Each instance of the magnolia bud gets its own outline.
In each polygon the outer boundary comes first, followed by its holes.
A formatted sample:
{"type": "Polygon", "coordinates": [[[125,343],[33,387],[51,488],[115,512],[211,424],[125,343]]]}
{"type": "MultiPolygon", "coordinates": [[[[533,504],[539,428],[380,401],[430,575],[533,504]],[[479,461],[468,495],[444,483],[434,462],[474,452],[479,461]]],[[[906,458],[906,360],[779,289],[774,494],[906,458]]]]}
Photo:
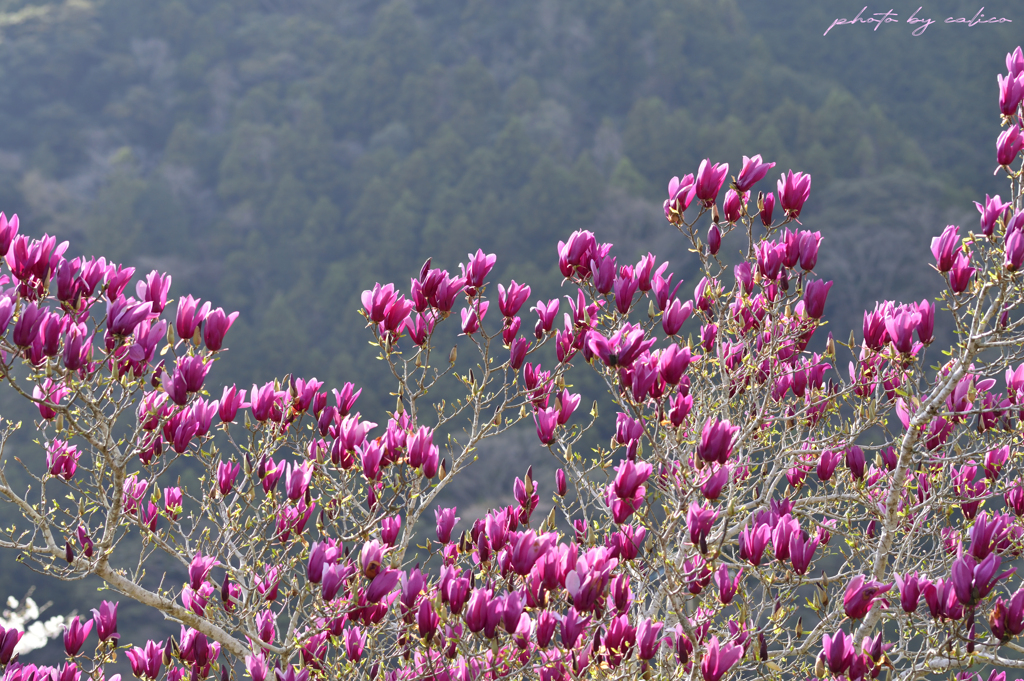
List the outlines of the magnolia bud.
{"type": "Polygon", "coordinates": [[[820,654],[817,659],[815,664],[814,671],[815,676],[819,678],[826,678],[826,669],[823,654],[820,654]]]}

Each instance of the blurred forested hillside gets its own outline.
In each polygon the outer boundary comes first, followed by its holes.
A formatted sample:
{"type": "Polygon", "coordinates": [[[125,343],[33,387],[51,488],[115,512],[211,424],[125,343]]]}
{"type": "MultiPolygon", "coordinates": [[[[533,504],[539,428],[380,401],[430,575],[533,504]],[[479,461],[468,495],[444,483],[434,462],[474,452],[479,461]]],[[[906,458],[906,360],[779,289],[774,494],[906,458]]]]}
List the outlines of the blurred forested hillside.
{"type": "MultiPolygon", "coordinates": [[[[918,39],[904,26],[878,32],[848,26],[821,37],[830,20],[848,10],[803,3],[664,0],[546,0],[503,3],[478,0],[397,0],[389,3],[316,0],[70,0],[63,2],[2,0],[0,15],[0,207],[20,214],[27,229],[72,239],[71,252],[92,252],[175,275],[174,295],[193,291],[242,313],[219,377],[248,381],[291,373],[367,383],[373,367],[356,310],[359,291],[379,280],[406,282],[426,257],[449,269],[477,247],[500,254],[496,276],[545,281],[553,289],[554,244],[574,229],[591,228],[624,244],[629,256],[642,247],[670,251],[683,275],[685,254],[657,212],[668,177],[693,171],[706,155],[739,167],[741,153],[755,153],[815,176],[809,220],[830,183],[857,180],[864,189],[842,212],[901,199],[896,186],[939,183],[923,194],[932,212],[971,209],[968,198],[992,190],[995,74],[1014,38],[1012,24],[967,28],[936,25],[918,39]]],[[[936,3],[933,15],[949,14],[959,3],[936,3]]]]}
{"type": "MultiPolygon", "coordinates": [[[[1005,189],[991,177],[998,122],[996,74],[1019,39],[1024,13],[1007,1],[1004,13],[1016,23],[971,28],[941,25],[942,17],[978,9],[964,2],[936,1],[924,9],[941,21],[916,39],[907,26],[841,27],[821,36],[834,17],[856,15],[860,4],[749,0],[113,0],[0,0],[0,210],[19,213],[26,231],[71,239],[70,254],[89,253],[174,274],[173,297],[191,292],[242,315],[227,338],[231,349],[213,379],[244,384],[290,373],[364,385],[365,410],[388,393],[357,311],[359,292],[379,280],[406,284],[427,256],[449,271],[477,247],[500,256],[492,281],[526,280],[550,296],[560,293],[554,246],[575,229],[589,228],[620,245],[627,259],[651,249],[688,280],[692,262],[659,208],[668,178],[694,171],[705,156],[739,168],[743,153],[779,163],[761,189],[773,189],[779,170],[809,170],[815,180],[802,223],[826,235],[819,272],[838,280],[828,311],[839,338],[860,321],[860,309],[881,297],[921,298],[938,283],[923,262],[929,237],[949,221],[975,222],[972,200],[1005,189]]],[[[918,4],[895,8],[908,17],[918,4]]]]}

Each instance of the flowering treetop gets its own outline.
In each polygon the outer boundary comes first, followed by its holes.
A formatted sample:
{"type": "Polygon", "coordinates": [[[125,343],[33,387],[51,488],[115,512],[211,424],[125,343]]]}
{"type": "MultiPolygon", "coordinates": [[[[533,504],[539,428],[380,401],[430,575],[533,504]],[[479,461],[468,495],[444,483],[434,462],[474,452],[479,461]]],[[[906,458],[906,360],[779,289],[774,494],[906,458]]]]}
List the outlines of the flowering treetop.
{"type": "Polygon", "coordinates": [[[542,679],[668,677],[874,678],[883,671],[907,679],[991,669],[1024,668],[1016,638],[1024,632],[1024,590],[1011,590],[1024,535],[1020,434],[1024,410],[1022,283],[1024,208],[1020,161],[1024,57],[1018,47],[999,81],[1004,131],[997,143],[997,163],[1011,181],[1010,201],[986,196],[977,230],[948,226],[930,245],[944,287],[934,301],[878,302],[846,346],[853,359],[840,368],[832,335],[814,353],[831,285],[814,274],[822,238],[798,222],[811,190],[811,176],[790,170],[751,199],[775,164],[747,156],[718,205],[730,166],[705,160],[694,175],[671,179],[663,210],[699,257],[703,277],[691,291],[651,254],[626,264],[590,232],[577,230],[558,246],[558,264],[572,295],[530,304],[532,289],[524,283],[497,284],[497,316],[488,297],[495,257],[477,250],[454,274],[426,263],[407,289],[380,283],[362,294],[363,316],[396,384],[396,410],[365,418],[357,407],[360,389],[294,377],[245,389],[207,386],[207,375],[237,314],[184,295],[170,316],[170,277],[154,271],[129,289],[135,270],[94,258],[65,258],[67,244],[20,235],[18,221],[0,215],[0,247],[8,269],[0,278],[0,360],[6,385],[38,408],[36,434],[44,455],[11,457],[13,423],[0,432],[0,496],[19,510],[22,521],[3,531],[0,546],[20,552],[58,579],[98,575],[110,588],[180,623],[180,635],[134,647],[117,630],[117,603],[103,601],[88,622],[75,617],[64,634],[68,663],[52,670],[16,661],[17,630],[0,634],[4,680],[97,678],[123,647],[137,678],[279,678],[493,679],[526,673],[542,679]],[[534,516],[545,484],[527,470],[514,484],[515,505],[492,509],[459,536],[457,509],[440,507],[437,496],[474,460],[478,443],[525,422],[559,463],[550,515],[534,516]],[[610,445],[582,454],[579,443],[599,417],[596,406],[586,415],[568,380],[585,366],[600,375],[617,409],[610,445]],[[181,583],[147,581],[143,562],[156,551],[181,564],[181,583]],[[937,315],[952,325],[956,341],[933,367],[928,364],[937,315]],[[430,389],[450,377],[466,391],[455,402],[429,402],[430,389]],[[457,347],[439,350],[440,327],[457,323],[457,347]],[[33,483],[16,489],[4,472],[13,460],[33,483]],[[168,480],[189,466],[200,473],[190,485],[168,480]],[[141,556],[125,556],[130,536],[141,538],[141,556]],[[423,518],[435,526],[429,538],[415,534],[423,518]],[[726,261],[728,243],[741,246],[738,262],[726,261]],[[91,655],[82,653],[94,630],[99,641],[91,655]],[[687,323],[699,340],[680,340],[687,323]]]}

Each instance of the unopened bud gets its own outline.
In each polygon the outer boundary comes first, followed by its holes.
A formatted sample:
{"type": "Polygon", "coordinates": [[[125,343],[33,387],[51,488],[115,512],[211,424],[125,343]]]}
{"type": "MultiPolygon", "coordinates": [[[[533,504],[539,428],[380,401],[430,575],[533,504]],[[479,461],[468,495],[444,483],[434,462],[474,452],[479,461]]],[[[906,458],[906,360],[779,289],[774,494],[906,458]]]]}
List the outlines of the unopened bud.
{"type": "Polygon", "coordinates": [[[553,506],[550,511],[548,516],[545,521],[544,531],[551,531],[555,529],[556,525],[556,508],[557,507],[553,506]]]}
{"type": "Polygon", "coordinates": [[[823,655],[819,655],[817,658],[814,669],[814,673],[816,677],[821,678],[826,678],[826,669],[823,655]]]}
{"type": "Polygon", "coordinates": [[[450,365],[454,365],[457,359],[457,346],[453,346],[452,350],[450,352],[448,360],[450,365]]]}

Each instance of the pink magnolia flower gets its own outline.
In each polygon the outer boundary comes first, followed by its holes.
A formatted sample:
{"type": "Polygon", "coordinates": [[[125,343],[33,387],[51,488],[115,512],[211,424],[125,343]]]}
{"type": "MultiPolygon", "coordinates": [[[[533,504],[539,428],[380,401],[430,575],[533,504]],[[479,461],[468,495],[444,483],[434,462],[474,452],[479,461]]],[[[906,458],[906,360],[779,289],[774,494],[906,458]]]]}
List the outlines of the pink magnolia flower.
{"type": "Polygon", "coordinates": [[[857,575],[849,583],[844,595],[844,610],[847,616],[853,619],[860,619],[865,616],[879,597],[887,592],[892,588],[893,584],[884,584],[873,579],[868,580],[862,575],[857,575]]]}
{"type": "Polygon", "coordinates": [[[717,636],[712,636],[710,641],[707,645],[704,657],[701,664],[701,671],[704,681],[718,681],[743,657],[743,647],[730,642],[720,647],[717,636]]]}
{"type": "Polygon", "coordinates": [[[777,189],[781,206],[788,216],[797,219],[809,195],[811,184],[811,175],[788,170],[788,174],[782,175],[777,184],[777,189]]]}
{"type": "Polygon", "coordinates": [[[697,173],[694,185],[694,195],[701,200],[705,207],[709,207],[714,203],[728,173],[729,164],[711,164],[710,159],[703,159],[697,173]]]}

